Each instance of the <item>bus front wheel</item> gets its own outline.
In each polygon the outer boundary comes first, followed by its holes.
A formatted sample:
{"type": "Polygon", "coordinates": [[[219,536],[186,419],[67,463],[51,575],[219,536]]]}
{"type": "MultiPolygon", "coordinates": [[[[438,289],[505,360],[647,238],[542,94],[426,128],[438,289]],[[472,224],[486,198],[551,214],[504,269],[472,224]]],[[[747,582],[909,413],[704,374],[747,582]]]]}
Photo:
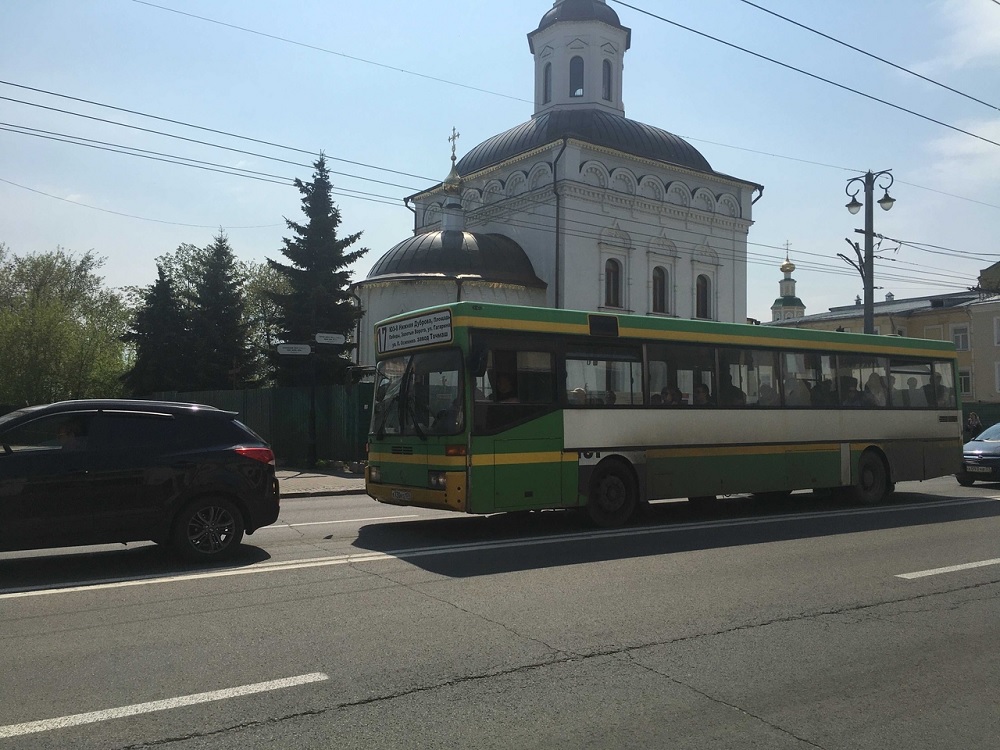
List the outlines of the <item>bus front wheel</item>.
{"type": "Polygon", "coordinates": [[[637,505],[637,496],[636,483],[629,468],[618,462],[608,462],[597,467],[591,479],[589,496],[587,504],[587,512],[590,519],[595,525],[603,527],[615,527],[624,525],[631,517],[637,505]]]}
{"type": "Polygon", "coordinates": [[[864,505],[874,505],[880,503],[892,491],[893,486],[889,479],[885,464],[879,455],[872,451],[867,451],[859,458],[857,483],[852,489],[853,498],[857,502],[864,505]]]}

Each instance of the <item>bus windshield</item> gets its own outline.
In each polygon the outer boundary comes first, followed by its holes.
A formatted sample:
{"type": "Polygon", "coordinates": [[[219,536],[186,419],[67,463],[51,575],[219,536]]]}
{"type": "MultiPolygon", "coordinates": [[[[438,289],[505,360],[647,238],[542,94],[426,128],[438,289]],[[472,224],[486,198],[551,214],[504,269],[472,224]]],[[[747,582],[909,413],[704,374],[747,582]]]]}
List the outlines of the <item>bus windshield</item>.
{"type": "Polygon", "coordinates": [[[372,432],[379,436],[390,435],[416,436],[424,439],[428,435],[453,435],[462,431],[464,424],[461,353],[457,348],[401,356],[383,360],[377,366],[375,399],[372,420],[372,432]]]}

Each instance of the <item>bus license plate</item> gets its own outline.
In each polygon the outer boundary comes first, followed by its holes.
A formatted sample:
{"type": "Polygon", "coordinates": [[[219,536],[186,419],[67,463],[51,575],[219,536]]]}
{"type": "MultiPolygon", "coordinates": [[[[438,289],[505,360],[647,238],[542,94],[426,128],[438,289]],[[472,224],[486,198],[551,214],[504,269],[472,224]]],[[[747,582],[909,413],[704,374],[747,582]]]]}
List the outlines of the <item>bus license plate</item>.
{"type": "Polygon", "coordinates": [[[992,468],[987,466],[967,466],[965,471],[972,473],[992,473],[992,468]]]}
{"type": "Polygon", "coordinates": [[[397,501],[408,502],[412,500],[412,491],[395,489],[391,491],[391,499],[397,501]]]}

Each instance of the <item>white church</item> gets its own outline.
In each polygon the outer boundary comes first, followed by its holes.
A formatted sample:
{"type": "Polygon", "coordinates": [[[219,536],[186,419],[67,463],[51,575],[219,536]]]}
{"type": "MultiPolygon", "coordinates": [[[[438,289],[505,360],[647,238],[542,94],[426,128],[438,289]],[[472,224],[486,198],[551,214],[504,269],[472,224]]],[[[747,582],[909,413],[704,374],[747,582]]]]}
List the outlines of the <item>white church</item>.
{"type": "MultiPolygon", "coordinates": [[[[534,60],[534,112],[530,120],[477,145],[456,162],[445,181],[406,199],[415,209],[414,235],[391,248],[353,288],[365,313],[359,331],[371,331],[376,321],[399,313],[446,302],[467,300],[746,323],[747,239],[753,205],[764,189],[758,184],[717,172],[692,145],[667,131],[626,118],[623,97],[624,56],[631,43],[631,32],[605,0],[557,0],[527,37],[534,60]]],[[[361,334],[358,363],[374,364],[372,336],[361,334]]]]}

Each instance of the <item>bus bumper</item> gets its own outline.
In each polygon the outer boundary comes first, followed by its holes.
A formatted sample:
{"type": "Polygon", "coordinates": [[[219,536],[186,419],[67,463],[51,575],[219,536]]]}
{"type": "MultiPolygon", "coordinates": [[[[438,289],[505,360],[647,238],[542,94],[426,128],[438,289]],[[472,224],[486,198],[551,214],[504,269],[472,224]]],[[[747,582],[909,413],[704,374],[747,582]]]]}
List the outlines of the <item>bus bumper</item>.
{"type": "Polygon", "coordinates": [[[465,472],[445,472],[445,490],[439,490],[413,486],[377,483],[371,480],[370,467],[366,467],[366,493],[379,502],[400,506],[411,506],[464,512],[467,508],[467,485],[465,472]]]}

